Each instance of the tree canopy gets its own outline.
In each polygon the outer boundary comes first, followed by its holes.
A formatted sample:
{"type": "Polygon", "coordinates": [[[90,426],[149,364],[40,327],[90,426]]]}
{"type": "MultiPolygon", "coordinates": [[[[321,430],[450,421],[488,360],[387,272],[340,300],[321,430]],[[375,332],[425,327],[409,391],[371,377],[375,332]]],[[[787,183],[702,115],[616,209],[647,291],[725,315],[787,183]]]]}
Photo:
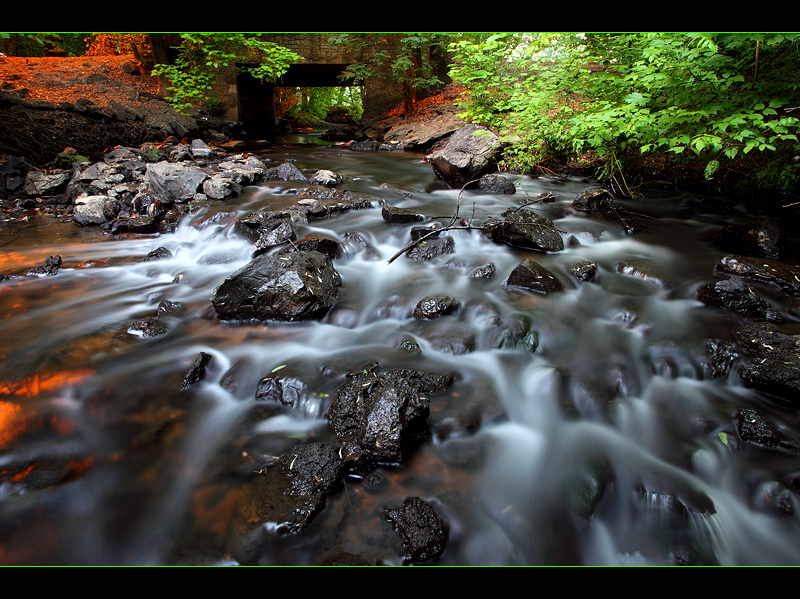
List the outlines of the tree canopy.
{"type": "Polygon", "coordinates": [[[508,159],[519,167],[534,167],[550,158],[575,159],[590,152],[602,159],[603,175],[629,191],[632,175],[646,157],[660,154],[675,162],[700,162],[708,183],[721,185],[730,177],[753,188],[796,189],[798,181],[798,120],[795,112],[800,108],[800,33],[681,33],[659,32],[655,33],[523,34],[517,33],[465,34],[449,45],[455,61],[450,75],[469,90],[469,100],[463,105],[465,118],[497,129],[513,146],[508,159]],[[749,177],[741,177],[741,169],[747,169],[749,177]]]}

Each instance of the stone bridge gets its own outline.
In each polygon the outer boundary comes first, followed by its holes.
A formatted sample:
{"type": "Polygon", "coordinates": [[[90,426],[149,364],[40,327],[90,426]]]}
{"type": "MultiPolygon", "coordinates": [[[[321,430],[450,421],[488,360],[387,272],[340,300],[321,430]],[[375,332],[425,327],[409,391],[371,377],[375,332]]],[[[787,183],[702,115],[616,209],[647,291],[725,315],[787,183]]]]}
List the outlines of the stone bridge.
{"type": "MultiPolygon", "coordinates": [[[[294,64],[276,83],[261,83],[248,74],[238,74],[233,66],[219,72],[214,92],[222,101],[221,110],[225,119],[242,121],[250,129],[268,134],[274,130],[276,120],[275,101],[275,87],[332,87],[349,85],[339,77],[347,66],[357,61],[356,57],[350,56],[343,52],[342,48],[329,42],[330,33],[322,32],[300,33],[264,33],[263,39],[287,48],[304,58],[294,64]]],[[[397,106],[402,100],[400,86],[377,80],[365,80],[364,119],[377,116],[397,106]]]]}

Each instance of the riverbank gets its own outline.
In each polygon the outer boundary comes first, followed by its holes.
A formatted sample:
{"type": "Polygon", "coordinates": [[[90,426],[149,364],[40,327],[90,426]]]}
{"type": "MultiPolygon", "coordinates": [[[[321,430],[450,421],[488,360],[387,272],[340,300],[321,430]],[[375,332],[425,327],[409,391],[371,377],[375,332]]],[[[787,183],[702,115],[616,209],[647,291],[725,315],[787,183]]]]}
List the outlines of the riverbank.
{"type": "MultiPolygon", "coordinates": [[[[221,121],[206,115],[187,117],[176,112],[168,102],[157,96],[158,82],[148,75],[131,54],[118,56],[50,57],[0,57],[0,145],[0,156],[20,158],[38,167],[58,166],[59,156],[67,147],[97,162],[105,150],[116,145],[137,147],[146,142],[160,143],[168,139],[198,138],[212,144],[224,144],[249,138],[240,123],[221,121]]],[[[391,144],[396,147],[425,152],[436,149],[454,131],[463,125],[458,106],[464,90],[449,85],[439,93],[418,103],[414,115],[403,115],[398,109],[349,131],[356,140],[391,144]]],[[[660,187],[714,196],[740,182],[752,164],[741,164],[713,186],[703,176],[704,162],[677,161],[674,155],[659,154],[640,159],[638,171],[604,181],[605,185],[620,196],[642,187],[660,187]]],[[[528,174],[550,178],[566,176],[595,177],[605,164],[602,158],[588,154],[575,159],[545,162],[528,174]]],[[[784,194],[762,194],[759,198],[774,205],[794,208],[797,199],[784,194]]]]}

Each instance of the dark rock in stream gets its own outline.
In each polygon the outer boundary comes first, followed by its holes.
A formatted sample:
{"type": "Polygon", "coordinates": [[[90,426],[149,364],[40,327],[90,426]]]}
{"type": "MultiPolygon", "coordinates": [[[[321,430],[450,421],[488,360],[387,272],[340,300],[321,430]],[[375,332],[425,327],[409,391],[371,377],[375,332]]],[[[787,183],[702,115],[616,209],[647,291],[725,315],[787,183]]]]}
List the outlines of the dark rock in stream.
{"type": "Polygon", "coordinates": [[[740,409],[736,415],[736,423],[737,431],[741,439],[748,442],[769,447],[778,446],[782,440],[775,425],[760,413],[751,409],[740,409]]]}
{"type": "Polygon", "coordinates": [[[697,294],[698,300],[708,306],[718,307],[750,318],[759,318],[778,323],[783,321],[782,316],[764,299],[758,295],[752,287],[739,277],[732,277],[728,280],[713,282],[707,284],[698,289],[697,294]]]}
{"type": "Polygon", "coordinates": [[[422,212],[408,208],[400,208],[385,204],[382,208],[382,217],[384,221],[390,224],[407,224],[427,220],[428,217],[422,212]]]}
{"type": "Polygon", "coordinates": [[[191,386],[199,382],[204,378],[207,366],[213,357],[212,355],[204,352],[200,352],[192,365],[183,378],[180,387],[181,391],[187,389],[191,386]]]}
{"type": "Polygon", "coordinates": [[[437,317],[454,313],[461,307],[461,303],[457,300],[447,295],[435,295],[433,296],[427,296],[418,302],[413,312],[413,317],[420,319],[433,319],[437,317]]]}
{"type": "Polygon", "coordinates": [[[62,258],[58,255],[50,256],[43,261],[42,264],[27,271],[27,276],[55,276],[59,271],[62,264],[62,258]]]}
{"type": "Polygon", "coordinates": [[[448,536],[448,528],[446,524],[438,515],[431,504],[417,497],[410,497],[405,500],[400,508],[387,509],[386,517],[393,525],[401,539],[408,562],[413,563],[420,563],[429,561],[441,556],[444,551],[448,536]]]}
{"type": "Polygon", "coordinates": [[[750,224],[744,225],[732,225],[720,228],[712,232],[711,239],[724,248],[751,256],[777,259],[781,257],[784,243],[784,235],[782,223],[774,220],[759,220],[750,224]]]}
{"type": "Polygon", "coordinates": [[[143,337],[156,337],[168,333],[168,327],[156,318],[152,317],[146,317],[135,321],[128,330],[128,332],[135,335],[139,335],[143,337]]]}
{"type": "Polygon", "coordinates": [[[445,389],[452,382],[452,377],[411,370],[400,370],[377,375],[371,372],[356,376],[339,390],[328,411],[328,421],[342,445],[342,455],[346,461],[363,464],[372,462],[385,463],[400,463],[409,449],[417,439],[427,432],[427,419],[429,415],[429,401],[427,394],[445,389]]]}
{"type": "Polygon", "coordinates": [[[455,252],[455,239],[451,236],[440,236],[442,237],[429,238],[418,242],[405,253],[406,257],[411,260],[418,261],[428,261],[442,255],[451,254],[455,252]]]}
{"type": "Polygon", "coordinates": [[[298,445],[280,457],[275,464],[266,468],[264,473],[256,475],[246,486],[243,498],[238,504],[231,532],[234,555],[239,562],[246,565],[257,563],[260,542],[272,534],[289,535],[302,532],[325,506],[328,498],[341,485],[346,469],[345,464],[336,448],[321,441],[298,445]]]}
{"type": "Polygon", "coordinates": [[[283,253],[297,251],[315,251],[323,254],[333,260],[342,256],[344,252],[344,248],[337,240],[320,235],[312,234],[295,241],[279,252],[283,253]]]}
{"type": "Polygon", "coordinates": [[[173,256],[172,252],[166,248],[160,247],[154,250],[153,250],[146,255],[144,261],[150,261],[166,259],[172,258],[173,256]]]}
{"type": "Polygon", "coordinates": [[[260,255],[226,279],[213,292],[212,303],[219,318],[223,320],[246,321],[254,320],[265,321],[299,321],[320,318],[338,301],[341,291],[342,280],[329,257],[316,251],[299,251],[282,254],[268,254],[260,255]]]}
{"type": "Polygon", "coordinates": [[[501,147],[500,140],[486,128],[471,124],[467,124],[452,134],[443,148],[425,157],[431,165],[435,175],[449,187],[458,189],[470,184],[474,185],[481,176],[491,173],[495,168],[494,158],[501,147]]]}
{"type": "Polygon", "coordinates": [[[800,336],[783,333],[768,323],[754,323],[745,326],[735,334],[735,339],[747,354],[749,359],[745,361],[740,370],[740,376],[747,386],[787,400],[796,405],[800,405],[800,336]]]}
{"type": "Polygon", "coordinates": [[[483,233],[495,242],[504,243],[509,246],[545,252],[558,252],[564,249],[563,239],[552,221],[526,208],[519,208],[506,212],[504,220],[491,219],[482,226],[483,233]]]}
{"type": "Polygon", "coordinates": [[[783,294],[792,297],[800,297],[800,267],[768,258],[732,255],[723,257],[716,267],[716,271],[730,275],[739,276],[745,279],[767,284],[779,289],[783,294]]]}
{"type": "Polygon", "coordinates": [[[614,205],[614,196],[608,191],[604,189],[590,189],[578,195],[573,201],[570,207],[571,211],[587,214],[615,224],[622,228],[628,234],[634,234],[642,228],[640,224],[629,217],[628,213],[614,205]]]}
{"type": "Polygon", "coordinates": [[[506,283],[507,286],[518,287],[538,293],[545,294],[562,290],[563,286],[554,274],[530,258],[526,258],[511,272],[506,283]]]}
{"type": "Polygon", "coordinates": [[[503,194],[508,195],[517,193],[514,183],[502,176],[494,174],[488,174],[481,177],[477,184],[477,189],[484,192],[492,194],[503,194]]]}
{"type": "Polygon", "coordinates": [[[469,278],[484,279],[489,279],[493,278],[496,272],[496,265],[490,262],[482,266],[477,267],[472,270],[469,274],[469,278]]]}
{"type": "Polygon", "coordinates": [[[588,282],[593,280],[599,266],[595,262],[587,261],[579,261],[570,266],[569,272],[581,281],[588,282]]]}

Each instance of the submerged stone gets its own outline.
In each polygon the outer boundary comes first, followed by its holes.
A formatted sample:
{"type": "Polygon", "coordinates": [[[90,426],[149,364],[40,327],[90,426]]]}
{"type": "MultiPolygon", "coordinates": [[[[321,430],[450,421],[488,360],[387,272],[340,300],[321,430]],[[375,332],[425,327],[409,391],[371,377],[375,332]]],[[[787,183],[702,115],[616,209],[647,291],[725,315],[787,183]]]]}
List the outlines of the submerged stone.
{"type": "Polygon", "coordinates": [[[417,497],[410,497],[405,500],[400,508],[386,510],[386,518],[391,522],[402,541],[404,550],[409,561],[413,563],[425,562],[440,557],[444,551],[448,536],[447,526],[433,508],[431,504],[417,497]]]}

